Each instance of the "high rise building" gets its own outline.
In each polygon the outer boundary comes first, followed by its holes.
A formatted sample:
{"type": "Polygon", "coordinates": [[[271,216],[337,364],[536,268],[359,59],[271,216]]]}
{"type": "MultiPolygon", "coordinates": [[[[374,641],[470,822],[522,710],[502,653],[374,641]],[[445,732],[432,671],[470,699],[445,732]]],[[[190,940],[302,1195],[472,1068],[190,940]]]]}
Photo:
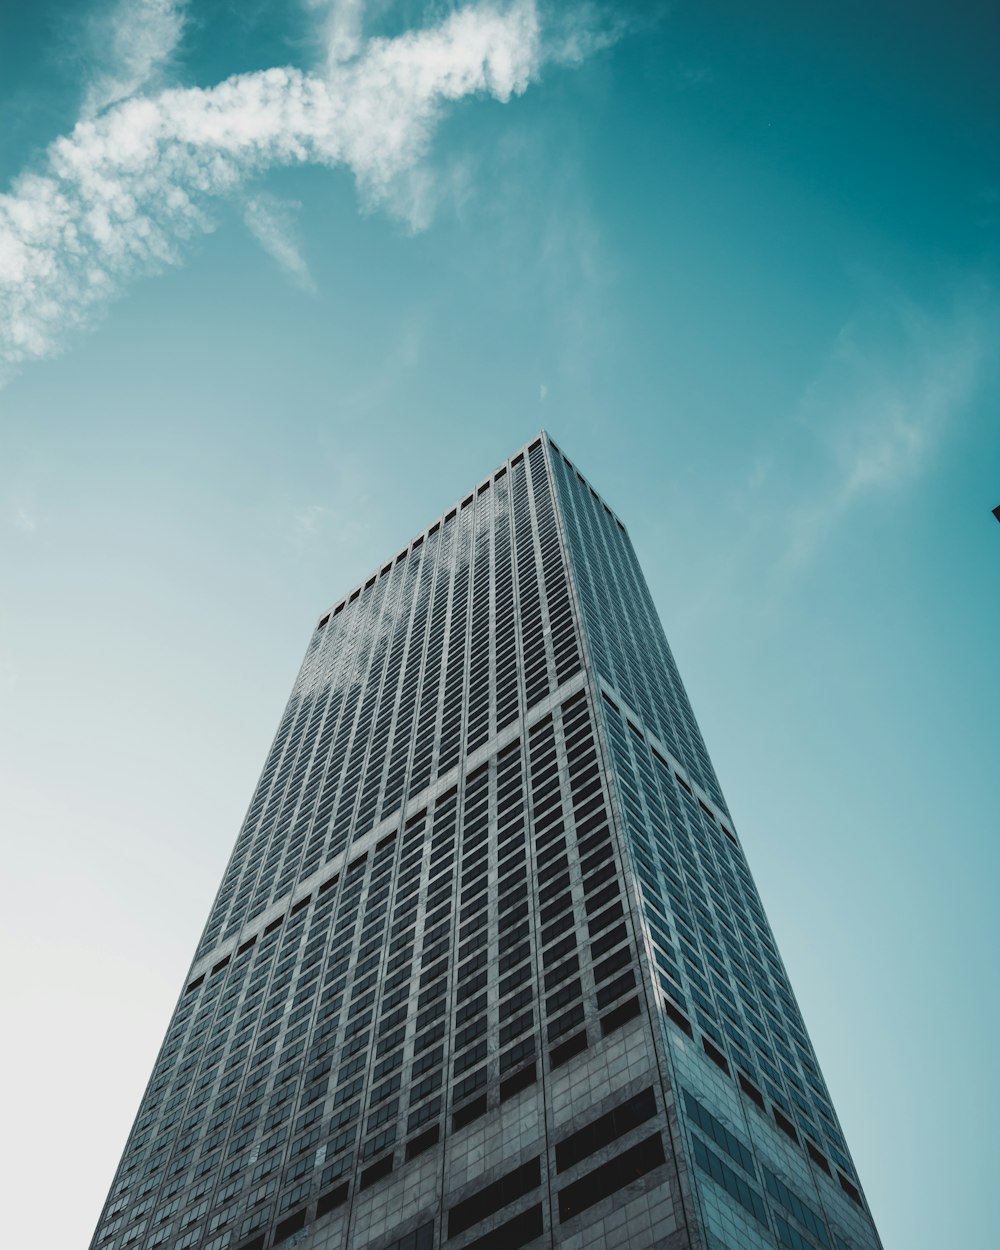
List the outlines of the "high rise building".
{"type": "Polygon", "coordinates": [[[880,1242],[728,811],[624,526],[549,437],[541,435],[492,474],[319,619],[168,1030],[92,1244],[100,1250],[267,1250],[278,1245],[313,1250],[517,1250],[518,1246],[679,1250],[870,1250],[880,1242]]]}

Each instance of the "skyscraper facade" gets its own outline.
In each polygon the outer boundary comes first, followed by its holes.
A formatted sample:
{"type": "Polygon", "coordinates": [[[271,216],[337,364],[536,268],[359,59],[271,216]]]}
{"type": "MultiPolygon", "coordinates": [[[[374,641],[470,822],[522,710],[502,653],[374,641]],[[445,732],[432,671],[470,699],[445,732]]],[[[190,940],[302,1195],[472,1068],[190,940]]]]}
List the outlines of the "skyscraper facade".
{"type": "Polygon", "coordinates": [[[679,1250],[870,1250],[881,1245],[725,802],[624,526],[548,436],[538,436],[319,619],[196,953],[91,1245],[102,1250],[270,1250],[278,1245],[313,1250],[517,1250],[518,1246],[679,1250]]]}

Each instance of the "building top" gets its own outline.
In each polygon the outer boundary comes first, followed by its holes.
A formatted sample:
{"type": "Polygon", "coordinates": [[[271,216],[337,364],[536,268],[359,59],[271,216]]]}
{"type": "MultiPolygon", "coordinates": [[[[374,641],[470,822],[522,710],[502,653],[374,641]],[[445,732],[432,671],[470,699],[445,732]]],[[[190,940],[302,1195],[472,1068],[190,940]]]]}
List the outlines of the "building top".
{"type": "Polygon", "coordinates": [[[396,556],[385,562],[360,582],[321,616],[317,624],[317,629],[323,628],[330,619],[359,598],[382,577],[390,573],[393,567],[404,560],[442,527],[453,519],[496,481],[505,476],[509,468],[521,461],[526,454],[543,441],[569,465],[622,530],[627,532],[624,524],[590,483],[568,459],[548,433],[543,428],[539,433],[518,449],[492,472],[479,482],[475,488],[444,511],[399,551],[396,556]]]}

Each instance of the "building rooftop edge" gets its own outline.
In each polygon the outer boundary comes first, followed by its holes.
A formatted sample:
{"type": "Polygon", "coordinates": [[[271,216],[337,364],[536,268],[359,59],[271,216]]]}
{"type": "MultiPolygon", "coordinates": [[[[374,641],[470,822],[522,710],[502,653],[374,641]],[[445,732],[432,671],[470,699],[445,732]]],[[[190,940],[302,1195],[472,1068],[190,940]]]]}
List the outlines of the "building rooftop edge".
{"type": "Polygon", "coordinates": [[[525,455],[539,443],[546,444],[562,457],[586,484],[622,529],[626,528],[621,520],[575,465],[569,459],[544,427],[524,443],[515,449],[508,457],[482,478],[462,497],[441,511],[433,520],[401,547],[397,553],[376,567],[370,574],[359,581],[320,614],[316,629],[324,627],[331,616],[340,611],[350,602],[360,595],[399,561],[405,558],[453,514],[470,505],[479,493],[494,481],[501,471],[505,472],[520,457],[525,455]]]}

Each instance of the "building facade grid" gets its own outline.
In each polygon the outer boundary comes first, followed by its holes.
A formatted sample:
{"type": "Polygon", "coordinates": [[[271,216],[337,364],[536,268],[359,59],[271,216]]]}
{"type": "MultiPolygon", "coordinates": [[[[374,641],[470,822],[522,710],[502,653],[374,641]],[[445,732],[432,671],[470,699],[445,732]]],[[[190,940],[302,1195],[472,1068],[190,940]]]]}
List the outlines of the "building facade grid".
{"type": "Polygon", "coordinates": [[[525,1245],[865,1250],[879,1243],[822,1077],[697,725],[624,526],[549,437],[540,435],[323,616],[313,634],[136,1119],[92,1244],[102,1250],[268,1250],[276,1245],[383,1250],[512,1250],[525,1245]]]}

